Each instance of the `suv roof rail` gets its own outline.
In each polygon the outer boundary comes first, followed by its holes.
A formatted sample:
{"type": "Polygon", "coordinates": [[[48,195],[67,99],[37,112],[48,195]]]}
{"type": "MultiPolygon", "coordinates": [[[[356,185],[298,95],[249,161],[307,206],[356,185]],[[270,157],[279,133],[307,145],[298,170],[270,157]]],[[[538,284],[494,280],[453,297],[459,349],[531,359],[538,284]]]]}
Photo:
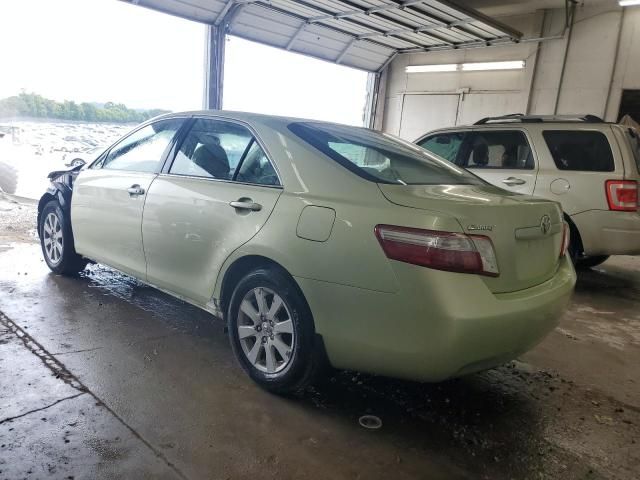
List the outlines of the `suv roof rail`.
{"type": "Polygon", "coordinates": [[[522,123],[564,122],[573,122],[596,123],[606,123],[603,119],[595,115],[590,114],[582,115],[526,115],[519,113],[493,117],[486,117],[481,119],[474,123],[474,125],[483,125],[489,123],[506,123],[514,121],[518,121],[522,123]]]}

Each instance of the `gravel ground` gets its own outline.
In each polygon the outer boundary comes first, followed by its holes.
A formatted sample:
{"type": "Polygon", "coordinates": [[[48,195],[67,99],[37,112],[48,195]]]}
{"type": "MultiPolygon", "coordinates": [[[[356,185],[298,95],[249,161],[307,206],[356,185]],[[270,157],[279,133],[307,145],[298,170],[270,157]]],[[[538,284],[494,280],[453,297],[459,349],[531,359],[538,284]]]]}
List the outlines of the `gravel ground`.
{"type": "Polygon", "coordinates": [[[15,197],[0,192],[0,242],[4,243],[17,242],[38,242],[36,230],[37,202],[32,200],[15,197]]]}

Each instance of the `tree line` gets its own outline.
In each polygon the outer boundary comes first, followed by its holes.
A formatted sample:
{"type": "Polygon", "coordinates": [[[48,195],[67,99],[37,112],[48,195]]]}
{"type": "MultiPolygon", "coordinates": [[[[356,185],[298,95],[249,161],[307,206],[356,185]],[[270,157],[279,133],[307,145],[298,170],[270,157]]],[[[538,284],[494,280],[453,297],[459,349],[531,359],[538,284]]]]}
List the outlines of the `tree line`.
{"type": "Polygon", "coordinates": [[[67,100],[60,102],[45,98],[38,94],[24,93],[6,98],[0,100],[0,117],[28,117],[95,122],[128,123],[139,123],[168,111],[159,109],[143,110],[135,110],[127,108],[124,104],[119,104],[108,102],[101,106],[90,103],[77,103],[67,100]]]}

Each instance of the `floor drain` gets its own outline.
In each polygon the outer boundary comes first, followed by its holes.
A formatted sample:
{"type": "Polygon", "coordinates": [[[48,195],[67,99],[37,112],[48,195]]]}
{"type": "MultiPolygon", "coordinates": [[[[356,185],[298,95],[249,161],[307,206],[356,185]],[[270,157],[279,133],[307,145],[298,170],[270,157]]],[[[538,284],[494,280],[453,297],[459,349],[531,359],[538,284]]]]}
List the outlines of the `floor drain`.
{"type": "Polygon", "coordinates": [[[382,422],[380,418],[376,416],[372,415],[364,415],[359,418],[359,424],[363,427],[369,429],[378,429],[382,427],[382,422]]]}

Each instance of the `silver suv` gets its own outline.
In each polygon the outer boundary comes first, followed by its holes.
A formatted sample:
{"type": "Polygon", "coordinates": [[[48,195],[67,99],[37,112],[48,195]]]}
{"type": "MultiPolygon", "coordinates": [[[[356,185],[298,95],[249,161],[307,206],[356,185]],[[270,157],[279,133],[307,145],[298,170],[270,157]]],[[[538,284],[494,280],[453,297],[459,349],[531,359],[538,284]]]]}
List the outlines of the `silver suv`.
{"type": "Polygon", "coordinates": [[[611,255],[640,255],[640,215],[638,197],[638,184],[640,180],[640,141],[638,131],[632,128],[605,122],[596,116],[529,116],[514,114],[501,117],[484,118],[473,125],[435,130],[421,137],[414,143],[458,165],[467,168],[488,182],[514,192],[542,197],[560,202],[571,229],[571,255],[578,266],[590,267],[602,263],[611,255]]]}

